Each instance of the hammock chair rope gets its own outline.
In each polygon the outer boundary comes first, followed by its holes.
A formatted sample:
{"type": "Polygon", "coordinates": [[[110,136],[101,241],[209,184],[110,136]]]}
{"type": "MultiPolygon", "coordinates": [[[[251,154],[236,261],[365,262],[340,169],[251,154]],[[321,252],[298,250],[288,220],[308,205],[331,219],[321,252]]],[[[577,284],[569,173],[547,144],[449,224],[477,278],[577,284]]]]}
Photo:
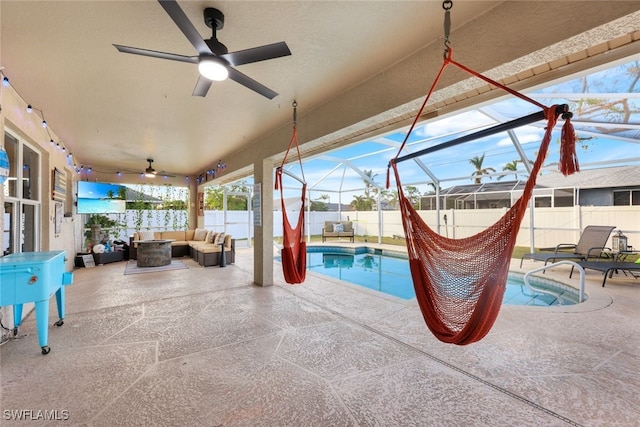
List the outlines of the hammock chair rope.
{"type": "Polygon", "coordinates": [[[575,149],[575,133],[570,122],[571,114],[564,105],[547,107],[460,64],[452,59],[452,51],[446,39],[444,62],[395,158],[390,161],[387,173],[387,189],[389,185],[389,171],[393,169],[397,186],[402,220],[406,238],[410,267],[417,299],[426,324],[432,333],[442,342],[465,345],[481,340],[487,334],[495,322],[501,306],[507,279],[511,257],[520,225],[535,185],[535,181],[544,161],[558,117],[562,116],[565,121],[562,131],[561,163],[560,170],[567,175],[579,170],[575,149]],[[443,72],[448,65],[453,65],[481,79],[541,108],[547,124],[538,154],[520,199],[492,226],[472,236],[460,239],[454,239],[442,236],[435,232],[425,223],[404,194],[396,164],[422,154],[418,152],[402,158],[398,157],[412,132],[443,72]]]}
{"type": "Polygon", "coordinates": [[[305,203],[306,185],[297,135],[297,103],[295,100],[292,105],[293,107],[293,127],[292,136],[287,150],[280,166],[276,168],[275,190],[280,189],[281,195],[281,204],[283,220],[283,247],[281,251],[281,260],[285,281],[290,284],[298,284],[304,282],[306,275],[306,243],[304,240],[304,221],[305,203]],[[302,184],[301,195],[301,206],[296,226],[292,227],[287,214],[283,184],[283,175],[287,175],[297,180],[302,184]],[[302,178],[299,178],[292,174],[285,171],[284,168],[289,153],[295,144],[296,149],[300,166],[302,178]]]}

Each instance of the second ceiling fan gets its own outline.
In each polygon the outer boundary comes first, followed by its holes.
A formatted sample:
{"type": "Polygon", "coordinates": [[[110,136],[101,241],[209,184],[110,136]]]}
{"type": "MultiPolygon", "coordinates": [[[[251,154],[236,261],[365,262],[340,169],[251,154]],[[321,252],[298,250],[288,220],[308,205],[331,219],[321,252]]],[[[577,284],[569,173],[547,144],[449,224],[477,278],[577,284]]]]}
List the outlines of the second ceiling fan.
{"type": "Polygon", "coordinates": [[[198,52],[198,56],[187,56],[113,44],[117,50],[121,52],[177,61],[198,64],[200,75],[193,92],[194,96],[206,96],[213,80],[223,80],[228,78],[270,99],[279,94],[232,67],[290,55],[292,55],[285,41],[229,53],[225,45],[219,42],[216,37],[216,31],[222,29],[224,25],[224,14],[216,8],[205,8],[204,13],[205,24],[212,29],[212,37],[208,39],[203,39],[175,0],[157,0],[198,52]]]}

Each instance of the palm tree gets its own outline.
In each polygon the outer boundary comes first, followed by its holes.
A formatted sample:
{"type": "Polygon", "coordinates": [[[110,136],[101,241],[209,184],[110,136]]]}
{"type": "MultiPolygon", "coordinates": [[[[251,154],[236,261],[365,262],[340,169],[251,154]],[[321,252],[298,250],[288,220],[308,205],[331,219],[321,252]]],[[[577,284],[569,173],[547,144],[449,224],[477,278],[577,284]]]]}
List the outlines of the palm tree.
{"type": "Polygon", "coordinates": [[[360,196],[354,195],[354,199],[351,203],[351,206],[358,211],[371,211],[373,208],[373,199],[364,195],[360,196]]]}
{"type": "MultiPolygon", "coordinates": [[[[364,192],[366,197],[370,198],[371,197],[370,193],[372,185],[371,183],[375,180],[373,179],[379,174],[374,174],[372,170],[364,170],[363,173],[370,179],[368,180],[363,178],[363,179],[365,186],[365,190],[364,192]]],[[[378,192],[377,191],[377,187],[373,189],[374,193],[378,192]]]]}
{"type": "Polygon", "coordinates": [[[480,184],[483,175],[487,175],[495,171],[495,169],[491,167],[483,168],[482,165],[485,157],[485,153],[483,153],[482,156],[476,156],[469,160],[469,163],[473,165],[477,169],[473,174],[472,172],[472,177],[475,177],[475,183],[480,184]]]}
{"type": "Polygon", "coordinates": [[[382,192],[382,194],[387,204],[387,208],[392,209],[397,209],[398,207],[398,191],[396,190],[392,190],[388,191],[386,190],[382,192]]]}
{"type": "MultiPolygon", "coordinates": [[[[505,171],[513,171],[513,172],[517,171],[517,164],[521,161],[516,159],[509,163],[505,164],[502,170],[505,171]]],[[[508,175],[506,173],[505,175],[501,175],[496,179],[500,180],[506,176],[508,175]]],[[[514,178],[517,180],[518,179],[517,174],[514,174],[514,178]]]]}
{"type": "Polygon", "coordinates": [[[428,193],[425,193],[425,195],[428,194],[436,194],[438,190],[442,191],[442,188],[438,186],[437,188],[436,185],[436,184],[432,182],[429,182],[427,185],[431,190],[430,189],[428,193]]]}

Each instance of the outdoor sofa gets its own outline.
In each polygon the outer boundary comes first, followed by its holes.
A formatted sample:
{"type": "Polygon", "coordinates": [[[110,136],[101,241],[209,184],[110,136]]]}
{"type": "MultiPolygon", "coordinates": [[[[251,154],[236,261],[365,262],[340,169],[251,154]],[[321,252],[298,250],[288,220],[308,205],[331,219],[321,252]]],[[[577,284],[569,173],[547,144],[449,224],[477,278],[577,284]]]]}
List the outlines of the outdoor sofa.
{"type": "Polygon", "coordinates": [[[205,267],[210,266],[220,265],[222,249],[222,240],[224,243],[225,263],[235,263],[235,241],[230,234],[218,233],[210,230],[202,229],[194,229],[196,230],[172,231],[137,231],[130,239],[130,244],[129,253],[130,259],[137,259],[137,240],[156,240],[171,239],[172,257],[183,257],[188,256],[192,258],[201,265],[205,267]]]}
{"type": "Polygon", "coordinates": [[[345,237],[349,238],[351,242],[354,242],[354,232],[353,225],[352,221],[325,221],[324,226],[322,230],[322,241],[325,242],[326,238],[331,237],[335,237],[340,238],[345,237]]]}

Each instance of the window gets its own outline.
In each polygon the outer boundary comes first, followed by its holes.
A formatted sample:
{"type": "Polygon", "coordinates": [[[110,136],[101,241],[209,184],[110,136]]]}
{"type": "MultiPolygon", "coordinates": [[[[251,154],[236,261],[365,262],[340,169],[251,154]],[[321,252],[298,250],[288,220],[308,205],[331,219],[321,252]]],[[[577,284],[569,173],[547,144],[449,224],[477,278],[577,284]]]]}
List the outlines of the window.
{"type": "Polygon", "coordinates": [[[621,206],[640,205],[640,190],[618,190],[613,192],[613,206],[621,206]]]}
{"type": "Polygon", "coordinates": [[[39,251],[39,247],[41,201],[41,157],[39,153],[18,137],[6,131],[4,135],[5,146],[9,159],[10,169],[8,179],[4,186],[4,224],[2,250],[4,254],[39,251]]]}
{"type": "Polygon", "coordinates": [[[17,171],[18,153],[18,140],[5,133],[5,141],[4,146],[9,158],[10,169],[8,178],[5,187],[5,197],[17,197],[17,189],[18,175],[17,171]]]}

